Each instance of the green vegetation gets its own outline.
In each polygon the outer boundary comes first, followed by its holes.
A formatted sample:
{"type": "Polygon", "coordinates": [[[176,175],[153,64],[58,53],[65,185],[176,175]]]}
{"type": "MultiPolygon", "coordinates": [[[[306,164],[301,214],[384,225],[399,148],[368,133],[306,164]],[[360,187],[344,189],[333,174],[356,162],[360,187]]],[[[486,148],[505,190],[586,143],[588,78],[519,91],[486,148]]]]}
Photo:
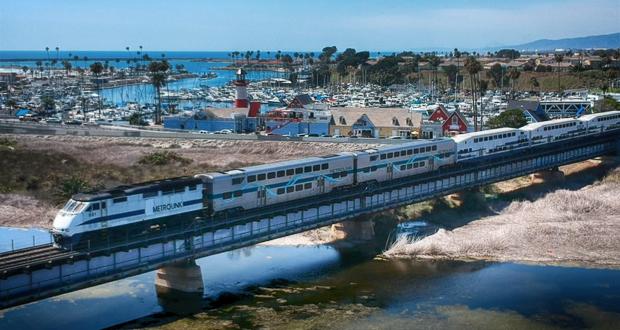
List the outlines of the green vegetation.
{"type": "Polygon", "coordinates": [[[189,165],[192,161],[191,159],[185,158],[179,155],[175,152],[169,151],[156,151],[148,154],[142,157],[139,161],[140,164],[156,166],[161,166],[170,164],[189,165]]]}
{"type": "Polygon", "coordinates": [[[170,68],[168,61],[165,60],[161,61],[154,61],[149,63],[148,70],[150,73],[151,84],[155,87],[157,96],[157,106],[155,122],[157,124],[161,124],[161,89],[166,83],[167,77],[167,73],[170,68]]]}
{"type": "Polygon", "coordinates": [[[59,195],[67,199],[76,194],[85,192],[91,190],[91,188],[87,181],[77,176],[72,176],[65,179],[61,182],[59,195]]]}
{"type": "Polygon", "coordinates": [[[141,126],[146,126],[148,123],[145,121],[140,113],[134,112],[129,118],[129,123],[130,125],[141,126]]]}
{"type": "Polygon", "coordinates": [[[620,110],[620,102],[616,101],[613,97],[605,96],[601,102],[599,108],[598,107],[598,112],[602,112],[620,110]]]}
{"type": "Polygon", "coordinates": [[[504,127],[517,128],[527,125],[527,121],[522,111],[518,109],[513,109],[502,112],[499,116],[494,117],[487,121],[487,126],[491,129],[504,127]]]}
{"type": "Polygon", "coordinates": [[[15,148],[17,144],[18,143],[14,140],[7,138],[2,137],[1,139],[0,137],[0,147],[3,148],[15,148]]]}

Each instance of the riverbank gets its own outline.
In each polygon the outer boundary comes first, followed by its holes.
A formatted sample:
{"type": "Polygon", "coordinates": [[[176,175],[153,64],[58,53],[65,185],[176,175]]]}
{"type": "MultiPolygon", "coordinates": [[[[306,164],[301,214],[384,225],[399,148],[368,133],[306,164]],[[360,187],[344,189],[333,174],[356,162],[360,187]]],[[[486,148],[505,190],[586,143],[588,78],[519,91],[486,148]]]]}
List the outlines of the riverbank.
{"type": "MultiPolygon", "coordinates": [[[[494,214],[466,220],[465,223],[452,229],[441,229],[433,235],[415,241],[399,240],[384,255],[390,258],[448,259],[453,260],[478,260],[605,268],[620,269],[620,199],[620,168],[616,168],[607,174],[602,180],[575,190],[562,189],[549,192],[532,201],[522,197],[508,203],[504,201],[490,202],[489,207],[494,214]]],[[[580,172],[574,172],[575,176],[581,176],[580,172]]],[[[449,218],[448,223],[455,220],[449,218]]],[[[565,186],[560,182],[559,187],[565,186]]]]}

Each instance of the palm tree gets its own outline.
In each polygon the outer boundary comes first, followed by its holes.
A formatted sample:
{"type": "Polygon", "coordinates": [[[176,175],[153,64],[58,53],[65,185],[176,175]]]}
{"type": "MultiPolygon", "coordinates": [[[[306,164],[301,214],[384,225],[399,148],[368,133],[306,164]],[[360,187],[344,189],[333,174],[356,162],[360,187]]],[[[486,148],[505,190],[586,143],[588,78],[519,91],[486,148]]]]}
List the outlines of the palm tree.
{"type": "Polygon", "coordinates": [[[59,60],[59,52],[60,48],[58,47],[59,46],[55,47],[57,57],[56,55],[56,62],[60,61],[59,60]]]}
{"type": "Polygon", "coordinates": [[[464,67],[469,74],[470,78],[471,89],[472,95],[472,100],[474,115],[474,130],[478,132],[478,112],[476,98],[477,84],[476,84],[478,77],[479,72],[482,71],[482,66],[478,60],[474,56],[470,56],[465,59],[464,67]]]}
{"type": "Polygon", "coordinates": [[[442,60],[438,56],[434,55],[433,55],[428,58],[429,63],[433,69],[433,96],[435,93],[435,91],[437,87],[437,74],[438,66],[441,64],[442,60]]]}
{"type": "Polygon", "coordinates": [[[515,68],[513,67],[509,69],[507,75],[511,82],[511,96],[513,96],[514,92],[514,88],[515,82],[520,76],[520,72],[515,68]]]}
{"type": "Polygon", "coordinates": [[[531,77],[530,79],[530,83],[534,89],[538,88],[540,85],[536,77],[531,77]]]}
{"type": "Polygon", "coordinates": [[[104,67],[101,62],[96,62],[90,65],[90,71],[95,75],[96,83],[98,94],[98,103],[99,113],[101,116],[101,108],[102,104],[101,103],[100,86],[100,82],[99,75],[103,72],[104,68],[104,67]]]}
{"type": "Polygon", "coordinates": [[[555,54],[554,57],[555,60],[558,66],[557,65],[558,81],[558,93],[561,94],[561,90],[560,69],[560,65],[563,61],[564,57],[564,55],[560,54],[555,54]]]}
{"type": "Polygon", "coordinates": [[[48,67],[48,71],[47,73],[49,78],[49,60],[50,62],[49,53],[49,47],[45,47],[45,50],[47,54],[47,59],[46,66],[48,67]]]}
{"type": "Polygon", "coordinates": [[[461,52],[457,49],[459,48],[455,48],[453,53],[455,58],[456,58],[457,66],[456,86],[455,91],[455,100],[458,93],[459,79],[460,68],[460,64],[461,52]]]}
{"type": "Polygon", "coordinates": [[[66,76],[68,76],[70,71],[72,67],[71,63],[67,60],[63,61],[62,63],[66,72],[66,76]]]}
{"type": "Polygon", "coordinates": [[[157,125],[161,124],[161,88],[166,84],[167,72],[170,68],[167,61],[163,61],[159,62],[158,61],[154,61],[149,63],[148,69],[150,73],[151,83],[155,87],[157,96],[157,102],[158,100],[155,120],[157,125]]]}

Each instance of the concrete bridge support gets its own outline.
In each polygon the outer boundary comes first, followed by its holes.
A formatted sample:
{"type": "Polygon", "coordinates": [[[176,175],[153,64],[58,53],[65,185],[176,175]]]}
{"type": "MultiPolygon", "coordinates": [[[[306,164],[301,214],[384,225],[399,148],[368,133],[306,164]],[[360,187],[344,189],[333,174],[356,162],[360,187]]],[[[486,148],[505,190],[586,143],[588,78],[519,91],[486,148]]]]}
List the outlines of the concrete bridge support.
{"type": "Polygon", "coordinates": [[[195,259],[183,262],[177,263],[165,266],[156,271],[155,285],[158,293],[176,293],[199,294],[202,296],[204,289],[201,268],[195,263],[195,259]]]}
{"type": "Polygon", "coordinates": [[[374,226],[374,222],[367,216],[362,216],[354,220],[349,220],[334,224],[331,228],[333,238],[341,239],[364,240],[372,240],[375,236],[374,226]]]}

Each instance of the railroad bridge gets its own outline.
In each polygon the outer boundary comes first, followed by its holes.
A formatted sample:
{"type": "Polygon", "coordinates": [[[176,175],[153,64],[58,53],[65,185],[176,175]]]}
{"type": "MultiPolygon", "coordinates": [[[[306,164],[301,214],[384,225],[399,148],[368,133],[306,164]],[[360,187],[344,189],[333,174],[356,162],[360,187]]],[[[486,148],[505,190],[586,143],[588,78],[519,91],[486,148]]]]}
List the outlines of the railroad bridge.
{"type": "Polygon", "coordinates": [[[162,284],[181,291],[202,290],[202,282],[194,267],[193,260],[355,218],[359,216],[426,200],[469,189],[609,154],[618,154],[620,150],[620,132],[615,132],[597,136],[590,136],[572,140],[568,143],[561,141],[527,149],[478,158],[449,168],[382,183],[375,186],[334,192],[315,197],[297,201],[284,207],[265,207],[246,212],[236,216],[216,218],[203,224],[177,230],[173,232],[164,231],[135,238],[131,241],[96,244],[87,249],[73,250],[59,250],[49,244],[0,254],[0,307],[5,308],[159,269],[156,279],[162,284]],[[194,283],[184,283],[185,279],[194,283]]]}

